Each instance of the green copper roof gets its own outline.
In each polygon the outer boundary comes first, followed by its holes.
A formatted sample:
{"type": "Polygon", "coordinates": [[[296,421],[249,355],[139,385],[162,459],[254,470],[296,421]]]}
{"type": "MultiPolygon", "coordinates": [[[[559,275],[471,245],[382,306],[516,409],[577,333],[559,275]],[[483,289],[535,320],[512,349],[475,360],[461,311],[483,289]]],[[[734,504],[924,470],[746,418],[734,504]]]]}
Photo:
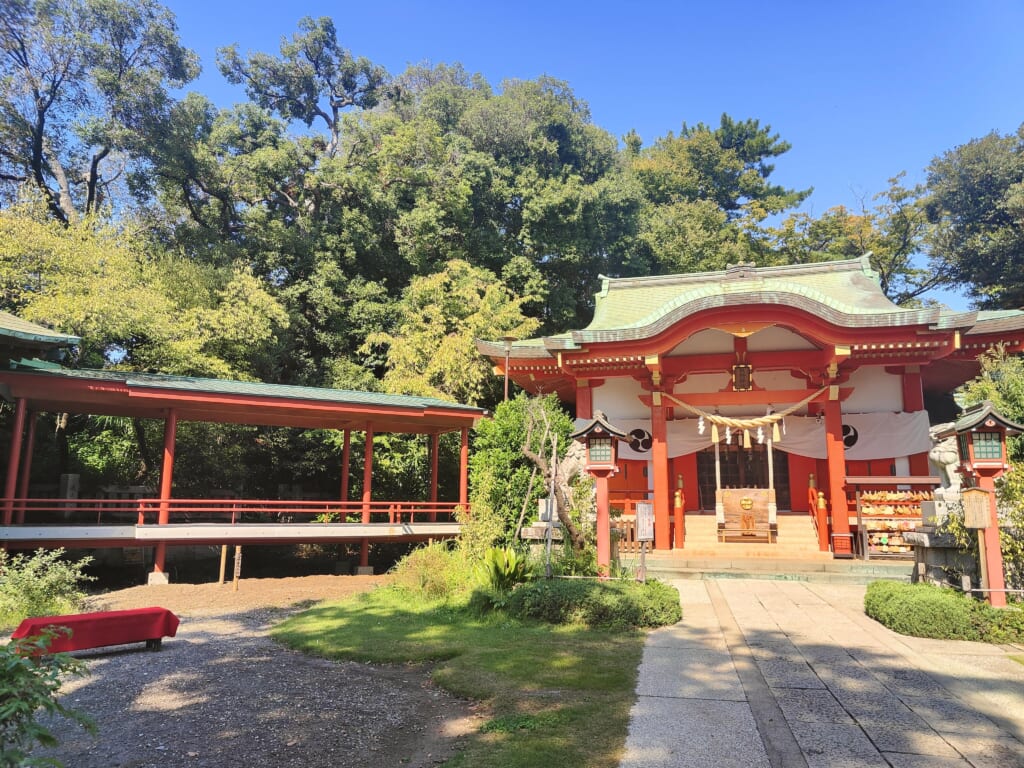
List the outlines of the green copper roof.
{"type": "Polygon", "coordinates": [[[41,345],[47,347],[76,345],[81,341],[80,337],[57,333],[43,326],[27,321],[5,312],[0,312],[0,340],[10,345],[27,346],[37,346],[41,345]]]}
{"type": "Polygon", "coordinates": [[[852,260],[769,267],[736,266],[723,271],[626,279],[605,278],[597,299],[593,321],[586,328],[574,335],[576,341],[600,340],[609,331],[619,332],[624,337],[631,337],[629,330],[656,332],[663,327],[697,311],[740,304],[772,304],[802,307],[838,324],[848,326],[909,325],[934,323],[940,314],[937,309],[904,309],[895,305],[882,293],[876,275],[870,268],[866,258],[852,260]]]}
{"type": "MultiPolygon", "coordinates": [[[[591,323],[583,329],[546,337],[515,342],[511,348],[517,358],[550,358],[559,350],[573,350],[592,343],[630,341],[650,338],[686,318],[702,311],[734,307],[795,307],[839,327],[850,329],[921,327],[937,330],[960,330],[967,333],[1001,329],[1005,324],[1024,329],[1024,312],[954,312],[936,307],[900,308],[886,297],[866,255],[856,259],[766,267],[740,265],[713,272],[631,278],[603,278],[591,323]]],[[[505,352],[501,341],[477,341],[477,350],[497,361],[505,352]]]]}
{"type": "Polygon", "coordinates": [[[483,409],[435,398],[277,384],[144,373],[128,371],[63,368],[45,372],[69,378],[119,382],[133,388],[144,389],[159,389],[223,395],[253,396],[360,405],[373,405],[414,409],[437,408],[483,414],[483,409]]]}

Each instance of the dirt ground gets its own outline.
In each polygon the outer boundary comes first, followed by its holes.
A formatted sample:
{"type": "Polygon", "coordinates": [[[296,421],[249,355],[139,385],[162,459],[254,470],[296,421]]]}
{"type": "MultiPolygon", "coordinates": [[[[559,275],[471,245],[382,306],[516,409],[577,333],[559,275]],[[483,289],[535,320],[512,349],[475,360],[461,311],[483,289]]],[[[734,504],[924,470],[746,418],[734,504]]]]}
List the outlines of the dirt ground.
{"type": "Polygon", "coordinates": [[[435,689],[424,666],[384,667],[312,658],[281,647],[268,638],[268,629],[289,614],[324,599],[336,599],[379,586],[386,577],[318,576],[240,580],[237,592],[228,584],[177,584],[133,587],[96,596],[89,607],[93,610],[162,606],[176,613],[182,621],[175,638],[166,639],[160,652],[149,652],[140,644],[77,653],[87,664],[91,674],[65,684],[65,702],[95,718],[99,732],[93,736],[65,720],[50,723],[61,747],[37,755],[58,758],[70,768],[226,767],[341,768],[360,766],[429,766],[441,764],[459,749],[460,739],[476,725],[473,706],[435,689]]]}

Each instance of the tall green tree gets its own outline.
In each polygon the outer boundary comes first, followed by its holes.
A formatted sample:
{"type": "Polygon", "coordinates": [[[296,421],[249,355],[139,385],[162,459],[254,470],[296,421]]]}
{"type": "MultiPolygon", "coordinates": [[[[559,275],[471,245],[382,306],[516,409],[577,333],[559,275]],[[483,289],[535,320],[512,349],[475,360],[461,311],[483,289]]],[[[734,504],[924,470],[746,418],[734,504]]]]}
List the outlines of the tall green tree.
{"type": "Polygon", "coordinates": [[[235,45],[220,49],[218,61],[221,72],[231,83],[243,85],[249,98],[255,103],[287,120],[297,120],[309,127],[319,120],[329,131],[329,140],[325,149],[328,157],[333,157],[340,146],[343,111],[351,107],[370,108],[377,104],[388,77],[386,71],[363,57],[357,58],[339,44],[334,23],[329,17],[304,17],[299,22],[299,32],[281,44],[279,57],[257,52],[242,58],[235,45]]]}
{"type": "Polygon", "coordinates": [[[1024,123],[1014,134],[1000,135],[995,132],[957,147],[934,159],[928,169],[926,211],[937,229],[932,245],[933,253],[947,263],[954,280],[967,288],[971,296],[981,308],[1016,308],[1024,306],[1024,281],[1021,274],[1021,265],[1024,261],[1024,123]]]}
{"type": "Polygon", "coordinates": [[[43,193],[52,216],[65,223],[102,206],[115,186],[135,164],[146,161],[148,140],[163,122],[172,101],[168,90],[182,86],[199,75],[198,57],[179,42],[173,14],[154,0],[6,0],[0,19],[0,183],[9,202],[23,184],[32,184],[43,193]]]}
{"type": "Polygon", "coordinates": [[[167,255],[150,253],[143,239],[123,224],[115,226],[96,217],[83,218],[65,226],[43,214],[40,201],[0,210],[0,306],[6,310],[84,338],[79,363],[93,367],[117,366],[139,370],[157,370],[167,373],[233,378],[253,378],[252,361],[260,348],[273,343],[276,334],[289,323],[286,313],[243,266],[221,269],[200,265],[167,255]]]}
{"type": "Polygon", "coordinates": [[[678,136],[671,132],[646,149],[640,148],[637,135],[628,136],[626,153],[643,195],[644,204],[640,215],[639,240],[644,250],[647,269],[654,273],[714,270],[742,261],[771,262],[760,225],[767,217],[797,206],[812,190],[789,190],[768,180],[775,167],[770,160],[787,152],[791,146],[756,120],[737,121],[723,113],[717,129],[701,123],[691,127],[684,124],[678,136]]]}
{"type": "Polygon", "coordinates": [[[872,268],[877,272],[882,290],[893,302],[901,306],[917,306],[925,292],[951,284],[951,278],[945,262],[927,254],[929,240],[933,232],[922,203],[924,188],[920,186],[909,188],[902,185],[903,173],[890,180],[889,189],[874,196],[876,203],[872,209],[863,203],[859,211],[852,211],[843,206],[832,207],[817,219],[805,213],[790,214],[778,227],[769,229],[772,250],[783,263],[809,263],[839,258],[854,258],[868,254],[872,268]]]}
{"type": "Polygon", "coordinates": [[[488,363],[475,349],[475,338],[527,337],[537,328],[537,321],[523,316],[520,308],[524,299],[512,296],[489,272],[461,261],[451,261],[443,272],[415,279],[405,291],[399,304],[399,316],[394,330],[370,334],[364,347],[367,352],[377,345],[386,347],[387,371],[383,379],[384,390],[395,393],[424,395],[470,404],[490,403],[496,400],[496,384],[488,363]]]}

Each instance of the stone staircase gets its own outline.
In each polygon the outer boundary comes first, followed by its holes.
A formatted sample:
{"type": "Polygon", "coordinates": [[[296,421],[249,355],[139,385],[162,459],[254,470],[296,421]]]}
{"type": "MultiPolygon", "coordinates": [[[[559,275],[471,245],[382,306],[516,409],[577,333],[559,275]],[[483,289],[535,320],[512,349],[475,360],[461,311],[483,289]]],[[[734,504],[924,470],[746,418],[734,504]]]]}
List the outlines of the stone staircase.
{"type": "MultiPolygon", "coordinates": [[[[649,551],[646,558],[648,576],[664,579],[701,579],[750,578],[856,584],[863,584],[879,579],[909,581],[914,566],[913,561],[834,559],[830,552],[820,552],[813,520],[808,515],[778,515],[778,542],[771,543],[718,542],[717,525],[714,515],[687,515],[685,545],[683,549],[649,551]]],[[[635,568],[639,567],[639,555],[635,553],[620,553],[620,561],[623,566],[635,568]]]]}
{"type": "Polygon", "coordinates": [[[796,515],[777,515],[778,534],[776,543],[731,541],[723,542],[718,540],[717,524],[714,515],[686,515],[685,548],[676,552],[687,558],[752,558],[832,560],[832,553],[820,551],[814,523],[810,515],[796,515]]]}

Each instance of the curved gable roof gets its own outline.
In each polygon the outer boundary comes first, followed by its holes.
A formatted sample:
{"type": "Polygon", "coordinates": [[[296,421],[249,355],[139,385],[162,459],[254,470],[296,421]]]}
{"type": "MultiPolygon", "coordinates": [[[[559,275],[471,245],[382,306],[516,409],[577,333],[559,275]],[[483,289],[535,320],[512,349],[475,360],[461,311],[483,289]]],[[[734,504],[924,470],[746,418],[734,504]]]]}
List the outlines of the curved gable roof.
{"type": "Polygon", "coordinates": [[[934,325],[940,320],[940,309],[903,309],[894,304],[883,294],[866,257],[852,260],[758,268],[742,265],[715,272],[635,278],[606,278],[597,299],[593,321],[585,328],[572,334],[575,343],[643,338],[656,334],[685,317],[707,309],[743,305],[776,305],[800,308],[841,327],[887,327],[903,325],[934,325]]]}

